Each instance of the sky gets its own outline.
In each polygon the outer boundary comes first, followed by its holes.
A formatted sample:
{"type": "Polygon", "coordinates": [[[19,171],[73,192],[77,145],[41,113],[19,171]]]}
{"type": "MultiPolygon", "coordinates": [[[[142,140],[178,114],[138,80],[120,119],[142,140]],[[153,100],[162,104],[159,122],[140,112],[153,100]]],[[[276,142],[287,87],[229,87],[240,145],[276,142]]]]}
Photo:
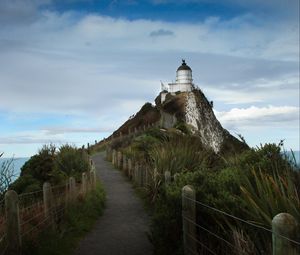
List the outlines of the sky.
{"type": "Polygon", "coordinates": [[[175,73],[183,57],[192,69],[194,82],[214,104],[214,111],[221,124],[234,135],[241,134],[250,146],[255,147],[265,143],[279,143],[283,138],[286,149],[299,150],[299,0],[293,0],[176,0],[98,0],[0,0],[0,152],[4,152],[4,157],[26,157],[35,154],[43,144],[52,143],[59,145],[67,143],[79,146],[97,141],[108,136],[141,107],[146,102],[153,102],[160,91],[161,81],[167,83],[175,80],[175,73]]]}

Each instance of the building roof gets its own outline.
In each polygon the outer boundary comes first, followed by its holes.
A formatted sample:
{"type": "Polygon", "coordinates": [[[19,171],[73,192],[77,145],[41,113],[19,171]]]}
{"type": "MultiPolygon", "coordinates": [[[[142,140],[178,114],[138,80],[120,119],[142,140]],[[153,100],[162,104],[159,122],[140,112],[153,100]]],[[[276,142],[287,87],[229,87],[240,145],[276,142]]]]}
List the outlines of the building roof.
{"type": "Polygon", "coordinates": [[[182,63],[181,66],[178,67],[177,71],[182,70],[191,70],[191,69],[186,63],[184,59],[182,59],[182,63]]]}

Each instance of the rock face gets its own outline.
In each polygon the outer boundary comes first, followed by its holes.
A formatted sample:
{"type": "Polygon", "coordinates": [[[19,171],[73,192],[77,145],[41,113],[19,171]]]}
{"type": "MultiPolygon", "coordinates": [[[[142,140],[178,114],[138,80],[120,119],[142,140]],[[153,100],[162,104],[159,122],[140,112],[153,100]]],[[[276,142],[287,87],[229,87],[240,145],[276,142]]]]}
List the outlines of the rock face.
{"type": "Polygon", "coordinates": [[[224,134],[222,126],[216,118],[213,112],[212,107],[208,102],[204,96],[200,91],[195,92],[186,92],[185,117],[185,122],[191,126],[191,131],[194,133],[198,133],[201,138],[202,142],[207,146],[211,147],[215,152],[219,152],[221,148],[222,144],[224,140],[224,134]]]}
{"type": "Polygon", "coordinates": [[[236,151],[236,152],[248,148],[248,146],[234,137],[226,130],[222,126],[215,116],[212,107],[212,103],[208,101],[202,91],[198,89],[194,89],[193,91],[188,92],[166,93],[162,91],[155,100],[156,105],[154,106],[149,103],[146,103],[137,114],[122,125],[115,133],[121,132],[125,134],[134,129],[145,125],[154,124],[166,129],[175,127],[178,125],[183,124],[187,126],[191,132],[191,133],[200,137],[203,144],[214,151],[216,153],[228,153],[236,151]],[[164,97],[162,101],[162,96],[164,97]]]}
{"type": "Polygon", "coordinates": [[[174,94],[167,94],[164,102],[160,104],[158,103],[160,94],[156,100],[158,109],[162,112],[167,112],[169,116],[168,118],[163,117],[166,114],[162,114],[160,125],[165,128],[170,128],[170,120],[173,116],[173,123],[185,123],[189,128],[192,134],[200,136],[202,143],[213,150],[214,152],[218,153],[223,150],[224,147],[242,147],[245,145],[235,138],[236,137],[231,136],[227,130],[223,129],[220,123],[215,116],[212,107],[212,103],[209,102],[201,90],[197,89],[190,92],[183,92],[174,94]]]}

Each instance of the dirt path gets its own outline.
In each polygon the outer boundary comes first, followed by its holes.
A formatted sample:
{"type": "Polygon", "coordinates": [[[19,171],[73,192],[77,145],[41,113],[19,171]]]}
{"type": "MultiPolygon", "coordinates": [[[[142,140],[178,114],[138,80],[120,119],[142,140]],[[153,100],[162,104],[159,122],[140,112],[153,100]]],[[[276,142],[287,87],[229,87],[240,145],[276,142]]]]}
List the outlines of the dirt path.
{"type": "Polygon", "coordinates": [[[120,171],[113,169],[112,164],[104,160],[104,154],[98,154],[93,157],[96,166],[97,174],[103,183],[106,193],[107,199],[106,204],[106,208],[103,215],[99,219],[94,228],[80,243],[74,254],[79,255],[148,255],[152,254],[152,246],[147,237],[149,219],[143,208],[141,200],[136,195],[131,185],[122,174],[120,171]]]}

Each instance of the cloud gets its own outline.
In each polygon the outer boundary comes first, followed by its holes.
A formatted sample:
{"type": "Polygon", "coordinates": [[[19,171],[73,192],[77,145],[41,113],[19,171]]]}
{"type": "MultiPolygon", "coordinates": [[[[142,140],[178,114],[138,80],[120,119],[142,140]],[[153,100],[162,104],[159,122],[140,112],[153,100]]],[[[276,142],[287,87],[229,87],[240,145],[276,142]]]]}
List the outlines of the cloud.
{"type": "Polygon", "coordinates": [[[174,32],[170,30],[160,29],[158,30],[153,31],[150,33],[150,37],[154,37],[167,36],[173,36],[174,34],[174,32]]]}
{"type": "Polygon", "coordinates": [[[37,20],[39,16],[39,15],[38,11],[39,7],[49,4],[50,4],[51,0],[1,0],[0,3],[0,24],[3,25],[22,25],[22,26],[33,22],[37,20]]]}
{"type": "Polygon", "coordinates": [[[232,130],[237,129],[253,127],[253,126],[260,127],[276,127],[280,126],[289,127],[299,127],[299,115],[300,107],[284,106],[273,106],[271,105],[267,107],[260,107],[252,106],[248,108],[234,108],[228,111],[219,112],[215,111],[217,117],[224,126],[232,130]]]}
{"type": "Polygon", "coordinates": [[[26,136],[16,136],[14,137],[0,137],[0,144],[4,145],[11,144],[47,144],[51,143],[58,144],[66,143],[66,140],[64,139],[58,139],[48,138],[50,139],[44,138],[38,138],[26,136]]]}
{"type": "MultiPolygon", "coordinates": [[[[125,115],[130,115],[129,111],[135,111],[142,101],[152,101],[159,89],[159,80],[171,81],[182,56],[188,60],[194,71],[194,80],[202,88],[208,89],[217,100],[232,101],[225,91],[236,93],[240,103],[260,102],[270,94],[265,91],[257,95],[256,83],[264,79],[266,83],[285,79],[286,75],[296,80],[298,73],[297,57],[299,53],[297,45],[297,36],[285,26],[267,24],[266,27],[257,27],[247,22],[248,18],[241,16],[225,23],[217,19],[211,19],[195,24],[163,22],[161,21],[117,19],[98,15],[88,15],[81,17],[72,12],[59,13],[44,11],[40,13],[40,19],[30,26],[21,29],[15,28],[10,31],[0,31],[0,72],[1,106],[2,110],[19,111],[36,111],[75,114],[102,114],[109,108],[110,112],[118,111],[125,115]],[[160,33],[159,31],[176,31],[176,36],[170,40],[166,37],[162,40],[150,41],[148,31],[160,33]],[[122,104],[128,105],[133,101],[136,107],[120,108],[122,104]],[[225,92],[223,98],[215,93],[221,89],[225,92]],[[286,43],[282,38],[286,38],[292,43],[286,43]],[[257,44],[261,45],[258,50],[257,44]]],[[[275,88],[283,95],[284,86],[275,88]]],[[[287,96],[293,95],[294,91],[285,91],[287,96]]],[[[299,77],[294,83],[298,83],[299,77]]]]}
{"type": "Polygon", "coordinates": [[[110,133],[114,131],[114,127],[107,127],[89,128],[79,128],[61,127],[43,127],[45,128],[41,128],[41,130],[46,132],[47,135],[53,135],[71,133],[101,133],[106,132],[110,133]]]}
{"type": "MultiPolygon", "coordinates": [[[[230,107],[223,104],[248,104],[245,109],[255,102],[260,109],[268,105],[298,105],[299,81],[299,47],[297,23],[290,19],[277,22],[266,22],[253,14],[242,15],[228,20],[223,20],[219,17],[211,17],[197,23],[169,22],[155,20],[115,18],[93,14],[85,14],[73,12],[57,12],[41,9],[39,4],[33,4],[31,8],[34,19],[30,20],[24,25],[20,24],[17,17],[13,22],[13,14],[9,21],[2,19],[3,24],[14,24],[5,26],[0,31],[0,110],[9,115],[28,113],[53,114],[57,116],[69,115],[77,118],[77,124],[67,121],[60,126],[56,123],[37,123],[34,132],[38,131],[39,135],[25,134],[8,134],[0,140],[6,143],[31,143],[52,140],[82,141],[85,134],[92,142],[98,131],[109,131],[111,127],[115,129],[134,113],[147,101],[152,102],[160,88],[160,81],[169,82],[175,78],[175,72],[183,57],[193,69],[193,77],[195,82],[215,104],[220,112],[229,111],[230,107]],[[89,124],[96,118],[98,123],[89,124]],[[149,38],[149,31],[155,35],[149,38]],[[155,36],[159,36],[159,40],[154,40],[155,36]]],[[[226,119],[224,114],[226,124],[234,122],[237,128],[237,121],[226,119]]],[[[282,118],[282,126],[290,123],[282,118]]],[[[260,118],[269,123],[268,118],[265,116],[260,118]]],[[[248,125],[249,121],[244,120],[241,124],[248,125]]],[[[30,10],[26,15],[30,18],[30,10]]]]}

